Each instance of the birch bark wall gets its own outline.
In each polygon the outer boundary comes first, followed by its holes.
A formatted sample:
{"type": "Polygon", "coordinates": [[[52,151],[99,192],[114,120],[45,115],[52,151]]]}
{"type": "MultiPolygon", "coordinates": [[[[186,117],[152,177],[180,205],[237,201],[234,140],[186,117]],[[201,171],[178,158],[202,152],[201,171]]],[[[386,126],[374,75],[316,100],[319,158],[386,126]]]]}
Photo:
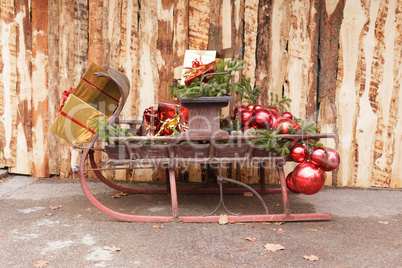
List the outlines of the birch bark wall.
{"type": "MultiPolygon", "coordinates": [[[[328,176],[327,185],[400,188],[402,180],[402,129],[400,104],[402,67],[402,0],[168,0],[164,1],[92,0],[1,0],[0,8],[0,167],[8,168],[10,172],[41,177],[56,176],[71,177],[68,144],[51,134],[48,129],[60,104],[61,91],[76,85],[91,62],[114,68],[126,73],[131,83],[131,94],[123,111],[124,119],[138,119],[144,109],[155,103],[169,99],[168,84],[180,76],[185,49],[217,50],[231,46],[243,45],[243,56],[248,62],[248,67],[243,73],[264,91],[259,101],[267,106],[270,91],[293,99],[291,110],[295,116],[316,120],[323,132],[335,132],[339,138],[337,143],[328,141],[327,145],[338,150],[342,161],[339,169],[328,176]]],[[[241,171],[245,181],[252,182],[256,177],[255,169],[247,168],[241,171]]],[[[267,174],[267,182],[278,183],[277,177],[267,174]]],[[[126,174],[119,172],[108,174],[124,180],[126,174]]],[[[140,173],[143,181],[150,177],[150,172],[140,173]]]]}

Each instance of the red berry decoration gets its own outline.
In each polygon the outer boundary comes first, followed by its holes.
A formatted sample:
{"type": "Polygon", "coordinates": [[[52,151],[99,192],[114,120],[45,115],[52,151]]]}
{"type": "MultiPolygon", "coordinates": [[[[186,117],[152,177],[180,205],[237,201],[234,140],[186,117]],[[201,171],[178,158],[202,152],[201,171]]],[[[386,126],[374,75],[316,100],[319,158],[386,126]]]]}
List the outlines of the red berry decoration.
{"type": "Polygon", "coordinates": [[[246,110],[247,110],[247,107],[244,105],[239,105],[235,107],[234,112],[234,118],[236,118],[236,117],[241,111],[246,110]]]}
{"type": "Polygon", "coordinates": [[[286,134],[289,133],[290,129],[290,126],[293,127],[296,131],[300,129],[300,125],[292,120],[287,118],[283,118],[278,120],[273,124],[273,128],[276,129],[281,125],[282,125],[282,130],[278,133],[282,134],[286,134]]]}
{"type": "Polygon", "coordinates": [[[249,104],[248,106],[247,104],[247,108],[249,111],[253,111],[255,105],[253,104],[249,104]]]}
{"type": "Polygon", "coordinates": [[[299,192],[295,187],[293,183],[292,178],[293,172],[291,172],[287,175],[286,180],[286,184],[289,191],[295,193],[299,193],[299,192]]]}
{"type": "Polygon", "coordinates": [[[295,188],[297,190],[301,193],[308,195],[314,194],[320,191],[323,187],[325,183],[326,177],[326,173],[322,168],[315,165],[306,161],[304,161],[295,168],[292,173],[292,181],[295,188]]]}
{"type": "Polygon", "coordinates": [[[306,158],[308,154],[307,149],[304,145],[300,144],[297,144],[291,148],[290,151],[290,157],[294,160],[292,161],[298,162],[302,162],[307,159],[306,158]]]}
{"type": "Polygon", "coordinates": [[[289,112],[284,112],[280,115],[284,118],[292,119],[293,121],[293,115],[289,112]]]}
{"type": "Polygon", "coordinates": [[[252,114],[249,125],[257,129],[268,129],[270,128],[271,116],[268,110],[262,108],[260,109],[254,110],[254,112],[252,114]]]}
{"type": "Polygon", "coordinates": [[[320,146],[316,146],[311,150],[309,155],[310,161],[311,163],[315,165],[320,166],[324,165],[327,161],[327,153],[325,148],[320,146]]]}
{"type": "Polygon", "coordinates": [[[328,150],[327,148],[327,154],[328,156],[327,163],[322,166],[323,170],[326,171],[332,171],[339,167],[340,161],[340,157],[338,153],[333,149],[329,148],[328,150]]]}

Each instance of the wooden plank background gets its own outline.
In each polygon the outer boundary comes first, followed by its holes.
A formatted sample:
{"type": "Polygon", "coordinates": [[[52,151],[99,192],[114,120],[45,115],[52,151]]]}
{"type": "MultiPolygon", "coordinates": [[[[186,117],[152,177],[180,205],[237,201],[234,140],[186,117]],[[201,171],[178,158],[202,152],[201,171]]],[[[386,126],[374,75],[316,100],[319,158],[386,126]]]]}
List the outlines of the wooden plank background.
{"type": "MultiPolygon", "coordinates": [[[[327,141],[327,145],[338,150],[341,156],[341,167],[327,177],[327,185],[400,188],[402,180],[402,122],[402,110],[399,106],[401,96],[402,58],[402,0],[214,0],[156,0],[144,1],[114,0],[2,0],[0,4],[0,165],[13,173],[44,177],[52,176],[71,177],[69,145],[48,131],[59,105],[62,91],[76,85],[91,62],[117,69],[125,73],[131,82],[131,93],[122,113],[125,119],[139,119],[144,109],[155,103],[169,99],[168,84],[180,76],[185,49],[217,50],[231,46],[243,46],[243,55],[249,66],[243,73],[264,91],[260,99],[261,104],[268,105],[269,91],[292,98],[291,110],[295,116],[317,121],[323,132],[335,132],[339,137],[338,143],[327,141]]],[[[256,182],[256,170],[246,166],[242,171],[243,181],[256,182]]],[[[147,170],[136,173],[138,180],[150,180],[154,171],[147,170]]],[[[190,167],[190,175],[199,179],[200,167],[190,167]]],[[[109,172],[107,176],[125,179],[125,172],[109,172]]],[[[266,180],[270,183],[278,183],[278,178],[267,171],[266,180]]],[[[289,172],[294,166],[287,164],[289,172]]]]}

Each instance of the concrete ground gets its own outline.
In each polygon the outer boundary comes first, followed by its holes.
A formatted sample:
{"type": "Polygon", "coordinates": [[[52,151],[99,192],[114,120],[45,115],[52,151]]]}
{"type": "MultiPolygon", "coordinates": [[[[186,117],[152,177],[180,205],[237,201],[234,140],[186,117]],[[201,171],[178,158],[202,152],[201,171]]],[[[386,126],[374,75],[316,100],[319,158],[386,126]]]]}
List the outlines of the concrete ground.
{"type": "MultiPolygon", "coordinates": [[[[41,179],[19,176],[9,176],[0,180],[0,267],[402,267],[401,256],[401,234],[402,190],[325,188],[316,195],[290,195],[290,205],[293,213],[323,212],[334,214],[330,221],[316,222],[267,223],[249,223],[220,225],[216,223],[138,223],[120,222],[98,211],[85,197],[78,180],[60,179],[41,179]],[[271,253],[265,248],[267,244],[281,245],[285,248],[271,253]],[[318,256],[316,261],[306,260],[304,256],[318,256]]],[[[169,195],[130,195],[119,198],[112,198],[117,192],[96,181],[89,181],[90,188],[101,201],[117,209],[145,214],[170,214],[169,195]]],[[[216,195],[179,196],[180,212],[187,214],[206,211],[212,211],[218,200],[216,195]]],[[[232,195],[225,198],[228,208],[234,211],[253,211],[262,213],[255,198],[241,195],[232,195]]],[[[271,213],[282,213],[281,195],[267,195],[263,197],[267,202],[271,213]]]]}

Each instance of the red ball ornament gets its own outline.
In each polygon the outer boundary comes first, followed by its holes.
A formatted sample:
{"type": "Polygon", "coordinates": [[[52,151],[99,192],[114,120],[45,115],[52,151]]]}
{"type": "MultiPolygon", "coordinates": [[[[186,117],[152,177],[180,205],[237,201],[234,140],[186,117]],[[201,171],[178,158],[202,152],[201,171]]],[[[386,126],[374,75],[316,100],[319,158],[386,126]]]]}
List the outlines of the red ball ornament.
{"type": "Polygon", "coordinates": [[[323,170],[326,171],[332,171],[339,167],[340,161],[340,157],[338,153],[333,149],[329,148],[328,150],[327,148],[327,154],[328,156],[327,163],[322,166],[323,170]]]}
{"type": "Polygon", "coordinates": [[[280,113],[279,109],[275,107],[276,108],[270,108],[270,106],[266,108],[268,108],[268,109],[277,113],[280,114],[280,113]]]}
{"type": "Polygon", "coordinates": [[[289,191],[295,193],[299,193],[299,192],[295,187],[293,183],[292,178],[293,172],[291,172],[287,175],[286,180],[286,184],[289,191]]]}
{"type": "Polygon", "coordinates": [[[280,115],[284,118],[292,119],[293,121],[293,115],[289,112],[284,112],[280,115]]]}
{"type": "Polygon", "coordinates": [[[254,110],[254,112],[253,112],[250,120],[249,125],[257,129],[268,129],[270,128],[271,116],[269,112],[265,109],[261,108],[261,109],[254,110]]]}
{"type": "Polygon", "coordinates": [[[263,109],[263,106],[261,105],[254,105],[253,110],[253,111],[261,109],[263,109]]]}
{"type": "Polygon", "coordinates": [[[306,158],[308,154],[307,149],[303,144],[297,144],[291,148],[290,151],[290,157],[294,160],[292,161],[299,162],[303,162],[306,158]]]}
{"type": "Polygon", "coordinates": [[[250,118],[251,118],[252,114],[252,112],[248,110],[242,110],[237,116],[238,119],[243,130],[246,126],[248,126],[250,118]]]}
{"type": "Polygon", "coordinates": [[[325,183],[326,177],[326,173],[322,168],[315,165],[306,161],[304,161],[295,168],[292,173],[292,181],[295,188],[297,190],[301,193],[308,195],[314,194],[320,191],[323,187],[325,183]]]}
{"type": "Polygon", "coordinates": [[[247,108],[249,111],[253,111],[255,105],[253,104],[249,104],[248,106],[247,104],[247,108]]]}
{"type": "Polygon", "coordinates": [[[281,125],[282,125],[282,130],[278,133],[282,134],[286,134],[289,133],[290,129],[290,126],[293,127],[296,131],[300,129],[300,125],[292,120],[287,118],[283,118],[278,120],[273,124],[273,128],[276,129],[281,125]]]}
{"type": "Polygon", "coordinates": [[[320,166],[324,165],[327,161],[327,153],[325,148],[320,146],[316,146],[311,150],[309,154],[310,162],[314,164],[315,165],[320,166]]]}
{"type": "Polygon", "coordinates": [[[234,112],[234,118],[236,118],[236,117],[241,111],[246,110],[247,110],[247,107],[244,105],[239,105],[235,107],[234,112]]]}
{"type": "Polygon", "coordinates": [[[271,126],[272,125],[274,125],[277,120],[278,122],[278,120],[283,118],[276,110],[270,109],[266,109],[270,112],[272,120],[271,126]]]}

